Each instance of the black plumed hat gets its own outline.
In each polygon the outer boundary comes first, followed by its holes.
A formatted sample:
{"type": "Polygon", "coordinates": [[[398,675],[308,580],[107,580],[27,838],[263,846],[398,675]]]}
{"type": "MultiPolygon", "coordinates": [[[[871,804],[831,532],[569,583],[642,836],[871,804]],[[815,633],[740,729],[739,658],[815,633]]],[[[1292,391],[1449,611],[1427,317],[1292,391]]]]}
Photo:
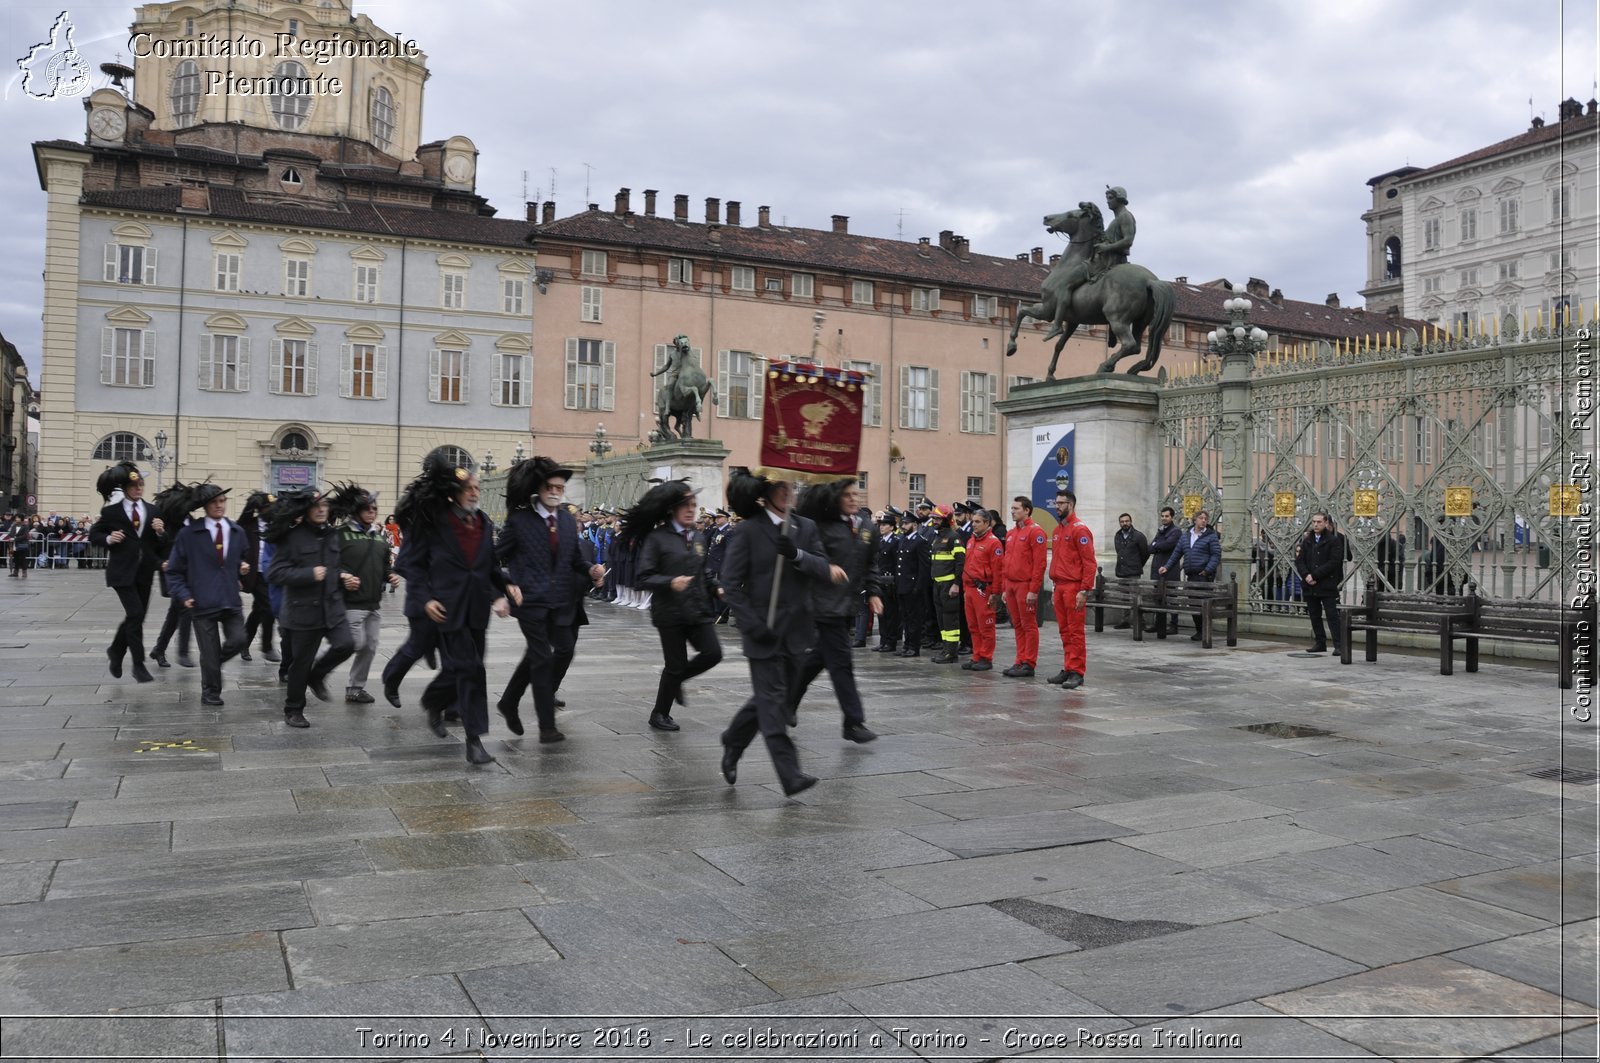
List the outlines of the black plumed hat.
{"type": "Polygon", "coordinates": [[[840,500],[845,491],[857,483],[854,478],[833,480],[807,486],[801,494],[795,508],[796,513],[818,523],[829,520],[836,520],[840,515],[840,500]]]}
{"type": "Polygon", "coordinates": [[[733,470],[729,478],[726,492],[729,508],[742,519],[750,519],[761,511],[761,504],[774,483],[766,477],[751,474],[747,468],[739,467],[733,470]]]}
{"type": "Polygon", "coordinates": [[[96,489],[108,503],[112,494],[127,487],[131,483],[142,482],[142,473],[132,461],[123,461],[104,470],[97,479],[96,489]]]}
{"type": "Polygon", "coordinates": [[[195,507],[192,500],[198,485],[187,484],[175,480],[172,484],[158,492],[152,500],[157,513],[171,532],[175,532],[182,524],[195,507]]]}
{"type": "Polygon", "coordinates": [[[268,543],[276,543],[282,540],[294,526],[302,520],[310,510],[323,496],[312,488],[299,487],[286,490],[262,513],[267,525],[261,536],[268,543]]]}
{"type": "Polygon", "coordinates": [[[403,530],[415,525],[423,528],[432,525],[448,508],[455,498],[471,479],[471,471],[454,464],[444,447],[433,449],[424,459],[422,473],[405,488],[395,510],[396,521],[403,530]]]}
{"type": "Polygon", "coordinates": [[[191,512],[204,506],[214,499],[227,496],[229,489],[213,483],[206,482],[194,485],[193,490],[188,499],[188,508],[191,512]]]}
{"type": "Polygon", "coordinates": [[[626,544],[641,542],[650,531],[667,520],[679,505],[696,497],[697,493],[685,480],[671,480],[652,486],[629,510],[618,537],[626,544]]]}
{"type": "Polygon", "coordinates": [[[369,491],[354,482],[342,482],[335,485],[329,496],[331,519],[335,521],[347,519],[366,507],[377,505],[377,494],[369,491]]]}
{"type": "Polygon", "coordinates": [[[245,505],[240,514],[240,521],[245,522],[259,518],[268,506],[277,500],[275,496],[264,491],[255,491],[248,496],[245,505]]]}

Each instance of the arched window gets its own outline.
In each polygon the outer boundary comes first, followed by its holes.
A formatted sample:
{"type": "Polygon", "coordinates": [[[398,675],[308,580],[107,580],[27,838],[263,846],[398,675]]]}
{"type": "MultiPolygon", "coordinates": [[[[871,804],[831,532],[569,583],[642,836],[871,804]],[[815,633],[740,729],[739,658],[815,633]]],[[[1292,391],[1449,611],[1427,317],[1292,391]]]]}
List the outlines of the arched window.
{"type": "Polygon", "coordinates": [[[468,451],[458,446],[450,445],[442,448],[443,457],[455,466],[475,472],[477,468],[475,461],[468,451]]]}
{"type": "Polygon", "coordinates": [[[106,436],[94,448],[91,460],[112,462],[131,461],[137,462],[143,459],[146,452],[152,449],[147,441],[134,433],[126,432],[117,432],[106,436]]]}
{"type": "Polygon", "coordinates": [[[292,451],[309,452],[311,448],[307,437],[302,433],[295,431],[285,432],[279,441],[278,447],[280,451],[287,452],[292,451]]]}
{"type": "Polygon", "coordinates": [[[1401,243],[1398,237],[1392,236],[1384,243],[1385,267],[1385,278],[1390,280],[1400,278],[1402,274],[1401,243]]]}
{"type": "Polygon", "coordinates": [[[170,97],[174,122],[180,128],[194,124],[197,118],[197,112],[200,93],[200,79],[199,70],[195,61],[186,59],[179,63],[175,69],[172,79],[170,97]]]}
{"type": "Polygon", "coordinates": [[[289,131],[299,130],[303,126],[311,108],[310,87],[305,69],[299,62],[287,60],[278,64],[273,73],[274,89],[271,99],[271,107],[274,118],[280,128],[289,131]]]}
{"type": "Polygon", "coordinates": [[[374,90],[371,105],[371,129],[373,141],[377,147],[385,151],[389,150],[393,140],[395,124],[395,113],[393,97],[387,88],[380,86],[374,90]]]}

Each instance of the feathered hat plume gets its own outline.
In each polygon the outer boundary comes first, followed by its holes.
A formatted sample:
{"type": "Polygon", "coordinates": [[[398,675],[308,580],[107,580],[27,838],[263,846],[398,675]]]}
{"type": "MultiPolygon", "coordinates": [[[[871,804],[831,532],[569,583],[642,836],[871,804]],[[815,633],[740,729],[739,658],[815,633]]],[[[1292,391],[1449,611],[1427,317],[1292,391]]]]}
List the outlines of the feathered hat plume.
{"type": "Polygon", "coordinates": [[[649,489],[629,510],[618,536],[625,544],[631,545],[640,542],[656,527],[668,520],[675,509],[685,501],[695,498],[697,493],[686,480],[678,479],[657,484],[649,489]]]}
{"type": "Polygon", "coordinates": [[[423,461],[421,474],[408,484],[396,506],[395,515],[396,521],[403,530],[413,526],[428,527],[444,514],[455,497],[471,479],[471,471],[455,464],[446,448],[440,447],[429,452],[423,461]]]}

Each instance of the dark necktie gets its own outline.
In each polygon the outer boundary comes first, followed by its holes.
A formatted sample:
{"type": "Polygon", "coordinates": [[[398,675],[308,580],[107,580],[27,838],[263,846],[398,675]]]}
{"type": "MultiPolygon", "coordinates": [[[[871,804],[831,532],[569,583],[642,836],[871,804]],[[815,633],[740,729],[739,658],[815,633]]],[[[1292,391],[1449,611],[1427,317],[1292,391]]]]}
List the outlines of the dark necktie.
{"type": "Polygon", "coordinates": [[[693,529],[685,529],[683,534],[686,545],[692,550],[694,542],[694,533],[693,529]]]}
{"type": "Polygon", "coordinates": [[[551,514],[547,518],[550,551],[553,558],[558,553],[558,544],[557,521],[555,515],[551,514]]]}
{"type": "Polygon", "coordinates": [[[223,528],[219,521],[215,527],[215,547],[217,559],[219,566],[224,563],[224,551],[223,528]]]}
{"type": "Polygon", "coordinates": [[[132,527],[135,537],[139,536],[141,526],[140,511],[139,505],[136,502],[131,505],[131,519],[132,527]]]}

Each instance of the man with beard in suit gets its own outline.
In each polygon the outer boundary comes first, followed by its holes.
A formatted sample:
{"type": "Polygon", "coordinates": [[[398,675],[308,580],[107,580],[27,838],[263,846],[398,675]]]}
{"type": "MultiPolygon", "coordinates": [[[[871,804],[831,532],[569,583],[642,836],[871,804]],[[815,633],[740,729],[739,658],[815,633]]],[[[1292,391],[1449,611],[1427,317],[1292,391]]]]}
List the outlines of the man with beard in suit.
{"type": "Polygon", "coordinates": [[[124,656],[132,655],[132,678],[141,683],[154,681],[147,668],[142,625],[147,612],[154,576],[161,563],[159,547],[166,525],[143,500],[144,480],[138,468],[132,462],[123,462],[105,470],[97,480],[97,490],[108,503],[89,532],[91,544],[107,549],[106,584],[116,592],[125,615],[107,652],[112,677],[122,677],[124,656]],[[120,490],[121,500],[111,503],[111,496],[120,490]]]}
{"type": "Polygon", "coordinates": [[[795,746],[788,734],[786,712],[815,632],[810,603],[812,585],[817,582],[848,583],[849,575],[843,568],[829,563],[815,524],[807,518],[788,513],[793,490],[788,482],[753,476],[741,470],[731,476],[727,492],[731,509],[742,518],[730,540],[721,578],[750,664],[753,692],[722,734],[721,772],[728,783],[735,784],[738,760],[758,732],[763,736],[785,794],[790,797],[814,786],[818,779],[802,772],[795,746]],[[777,584],[776,610],[769,608],[777,584]]]}

